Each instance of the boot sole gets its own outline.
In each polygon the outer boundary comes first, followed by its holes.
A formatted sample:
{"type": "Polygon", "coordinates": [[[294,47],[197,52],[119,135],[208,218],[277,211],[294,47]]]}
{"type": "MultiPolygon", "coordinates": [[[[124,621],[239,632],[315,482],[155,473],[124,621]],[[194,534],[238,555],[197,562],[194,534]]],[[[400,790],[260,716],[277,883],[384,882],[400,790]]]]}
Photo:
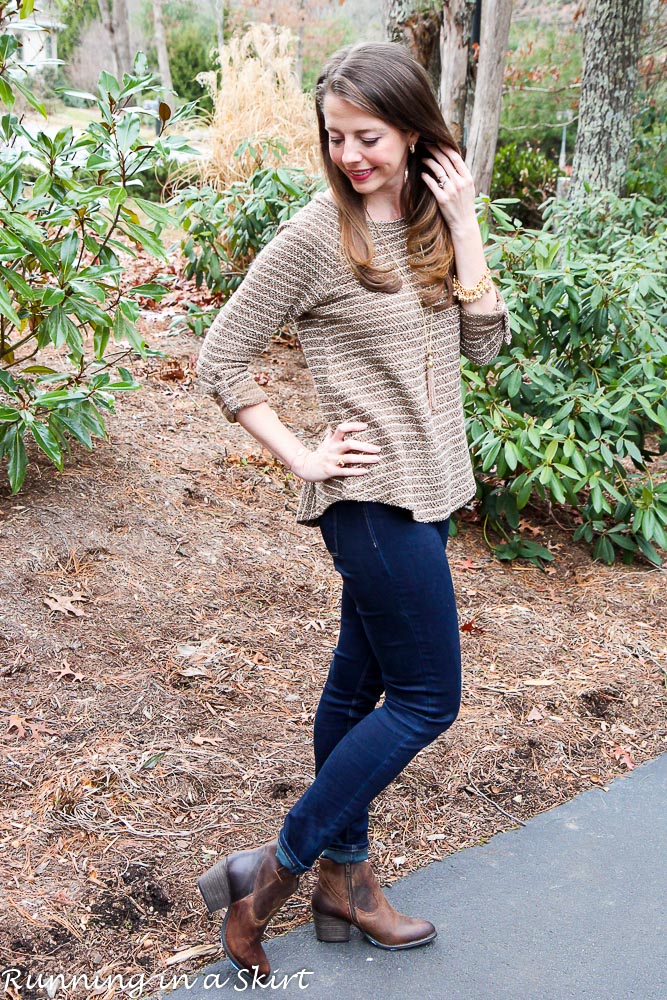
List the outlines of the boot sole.
{"type": "Polygon", "coordinates": [[[383,944],[374,939],[368,934],[359,928],[364,937],[373,945],[382,949],[391,951],[398,950],[404,950],[421,946],[433,942],[437,936],[437,931],[427,937],[403,944],[391,945],[383,944]]]}
{"type": "MultiPolygon", "coordinates": [[[[333,943],[349,942],[352,923],[344,919],[320,913],[312,910],[317,940],[322,942],[333,943]]],[[[437,931],[424,938],[400,944],[390,945],[384,944],[373,938],[356,924],[354,924],[371,944],[384,950],[404,950],[421,946],[432,942],[437,936],[437,931]]]]}

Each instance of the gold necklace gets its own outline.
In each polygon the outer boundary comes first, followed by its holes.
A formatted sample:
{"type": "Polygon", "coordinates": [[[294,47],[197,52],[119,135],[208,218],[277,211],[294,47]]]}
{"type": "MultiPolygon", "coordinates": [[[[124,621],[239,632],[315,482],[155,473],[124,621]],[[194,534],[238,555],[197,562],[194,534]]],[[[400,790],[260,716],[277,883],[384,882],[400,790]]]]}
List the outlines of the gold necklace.
{"type": "MultiPolygon", "coordinates": [[[[418,292],[412,285],[409,279],[407,279],[408,286],[411,288],[419,306],[422,318],[424,335],[427,395],[429,407],[432,411],[435,405],[434,365],[432,349],[433,308],[429,306],[430,320],[427,329],[426,313],[418,292]]],[[[405,278],[397,258],[388,246],[383,246],[382,241],[378,238],[380,234],[374,221],[366,209],[366,215],[374,233],[374,241],[389,255],[401,277],[405,278]]]]}

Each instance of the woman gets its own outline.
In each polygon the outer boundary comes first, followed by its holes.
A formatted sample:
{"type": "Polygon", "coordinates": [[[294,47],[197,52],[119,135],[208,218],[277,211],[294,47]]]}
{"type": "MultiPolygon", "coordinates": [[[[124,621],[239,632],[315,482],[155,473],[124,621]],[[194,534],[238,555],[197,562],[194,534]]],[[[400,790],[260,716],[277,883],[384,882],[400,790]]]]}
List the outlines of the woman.
{"type": "Polygon", "coordinates": [[[474,207],[474,182],[444,121],[424,70],[396,43],[372,43],[347,47],[331,57],[317,83],[316,101],[323,165],[330,187],[280,226],[272,242],[258,255],[241,287],[217,316],[202,347],[197,374],[231,421],[236,420],[304,481],[296,520],[318,528],[343,580],[340,635],[314,721],[315,781],[289,811],[275,840],[226,857],[197,881],[210,912],[227,906],[222,932],[224,948],[235,967],[266,975],[271,970],[260,940],[269,920],[297,888],[299,875],[321,859],[312,904],[318,940],[346,941],[354,923],[373,944],[390,949],[415,947],[434,940],[437,931],[429,921],[398,914],[383,896],[368,859],[368,805],[414,756],[454,722],[460,705],[460,647],[455,599],[445,550],[451,513],[474,496],[475,486],[465,435],[459,370],[461,352],[475,363],[488,363],[510,339],[508,312],[487,268],[474,207]],[[295,323],[328,429],[316,449],[309,449],[281,423],[247,366],[286,321],[295,323]]]}

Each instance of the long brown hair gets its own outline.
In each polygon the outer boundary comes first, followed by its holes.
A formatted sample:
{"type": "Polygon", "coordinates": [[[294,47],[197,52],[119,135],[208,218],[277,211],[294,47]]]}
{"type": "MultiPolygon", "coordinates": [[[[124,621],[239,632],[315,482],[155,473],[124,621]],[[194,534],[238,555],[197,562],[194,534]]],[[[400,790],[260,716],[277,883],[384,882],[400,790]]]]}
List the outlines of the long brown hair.
{"type": "Polygon", "coordinates": [[[431,192],[421,177],[423,156],[429,156],[426,143],[461,152],[443,118],[426,72],[401,44],[380,42],[354,44],[340,49],[328,61],[317,81],[316,106],[323,166],[338,208],[341,233],[341,251],[360,282],[372,291],[395,292],[402,286],[396,272],[372,266],[373,242],[367,225],[363,195],[355,191],[349,179],[332,161],[323,110],[324,97],[330,92],[406,133],[414,131],[419,134],[414,155],[408,156],[407,177],[401,192],[401,212],[408,225],[407,241],[408,261],[413,271],[424,304],[431,305],[445,298],[438,308],[444,308],[452,303],[453,246],[448,227],[431,192]]]}

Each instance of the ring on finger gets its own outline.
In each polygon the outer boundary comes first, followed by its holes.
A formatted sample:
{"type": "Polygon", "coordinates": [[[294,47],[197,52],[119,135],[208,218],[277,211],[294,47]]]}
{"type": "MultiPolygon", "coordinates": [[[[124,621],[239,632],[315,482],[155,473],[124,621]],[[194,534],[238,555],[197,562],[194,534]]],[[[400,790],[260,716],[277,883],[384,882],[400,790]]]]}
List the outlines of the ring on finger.
{"type": "Polygon", "coordinates": [[[344,457],[341,457],[338,462],[338,466],[344,467],[345,466],[345,462],[343,458],[344,457]]]}
{"type": "Polygon", "coordinates": [[[446,175],[442,175],[437,182],[437,183],[440,188],[444,188],[448,181],[448,179],[446,175]]]}

